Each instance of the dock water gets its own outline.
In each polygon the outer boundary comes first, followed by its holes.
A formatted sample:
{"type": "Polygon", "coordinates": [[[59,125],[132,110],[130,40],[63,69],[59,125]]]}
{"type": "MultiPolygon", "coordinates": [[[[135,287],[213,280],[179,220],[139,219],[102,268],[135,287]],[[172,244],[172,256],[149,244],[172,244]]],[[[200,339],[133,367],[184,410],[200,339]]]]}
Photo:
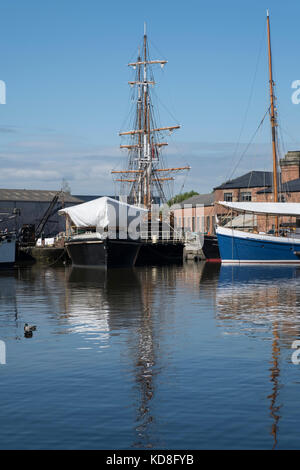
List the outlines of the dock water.
{"type": "Polygon", "coordinates": [[[266,449],[299,448],[300,393],[299,366],[292,363],[292,344],[300,327],[298,300],[300,296],[300,276],[298,267],[225,267],[218,264],[189,262],[181,265],[105,270],[66,266],[45,268],[38,264],[0,275],[0,339],[6,343],[6,365],[0,365],[2,384],[0,389],[1,413],[0,448],[9,449],[212,449],[247,448],[266,449]],[[24,322],[37,326],[31,338],[24,337],[24,322]],[[28,401],[34,408],[28,414],[28,401]]]}

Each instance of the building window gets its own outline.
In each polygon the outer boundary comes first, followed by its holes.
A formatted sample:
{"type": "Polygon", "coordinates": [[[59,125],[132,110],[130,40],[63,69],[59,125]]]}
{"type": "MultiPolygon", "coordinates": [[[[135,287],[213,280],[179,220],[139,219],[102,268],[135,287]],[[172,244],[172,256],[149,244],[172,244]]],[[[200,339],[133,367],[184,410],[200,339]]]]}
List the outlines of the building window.
{"type": "Polygon", "coordinates": [[[232,202],[232,194],[231,192],[229,193],[224,193],[224,201],[228,202],[232,202]]]}
{"type": "Polygon", "coordinates": [[[197,231],[200,232],[200,217],[197,217],[197,231]]]}
{"type": "Polygon", "coordinates": [[[185,231],[186,229],[187,231],[190,227],[190,217],[184,217],[184,221],[183,222],[185,231]]]}
{"type": "Polygon", "coordinates": [[[210,216],[207,216],[207,232],[211,231],[210,230],[210,216]]]}
{"type": "Polygon", "coordinates": [[[240,195],[240,201],[244,202],[249,201],[251,201],[251,192],[241,192],[240,195]]]}
{"type": "Polygon", "coordinates": [[[178,217],[177,221],[178,219],[178,225],[177,225],[180,229],[181,225],[181,217],[178,217]]]}

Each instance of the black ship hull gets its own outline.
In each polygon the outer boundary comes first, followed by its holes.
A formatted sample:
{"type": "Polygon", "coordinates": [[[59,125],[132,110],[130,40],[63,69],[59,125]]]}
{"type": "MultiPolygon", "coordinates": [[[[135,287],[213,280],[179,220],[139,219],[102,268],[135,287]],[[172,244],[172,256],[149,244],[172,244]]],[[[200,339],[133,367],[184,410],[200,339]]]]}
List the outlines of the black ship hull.
{"type": "Polygon", "coordinates": [[[69,256],[72,260],[72,264],[76,266],[82,266],[113,267],[131,267],[135,264],[142,242],[129,239],[104,239],[102,240],[97,238],[93,239],[90,238],[86,239],[82,238],[82,239],[69,240],[65,245],[69,256]]]}
{"type": "Polygon", "coordinates": [[[211,235],[204,235],[204,240],[202,248],[203,253],[207,261],[212,262],[221,262],[221,259],[219,249],[217,236],[211,235]]]}
{"type": "Polygon", "coordinates": [[[145,265],[159,265],[177,263],[183,263],[183,256],[184,244],[181,242],[160,242],[154,243],[150,241],[142,242],[142,244],[137,258],[136,265],[140,266],[145,265]]]}
{"type": "Polygon", "coordinates": [[[0,270],[2,270],[13,269],[15,265],[15,263],[13,262],[1,262],[0,265],[0,270]]]}

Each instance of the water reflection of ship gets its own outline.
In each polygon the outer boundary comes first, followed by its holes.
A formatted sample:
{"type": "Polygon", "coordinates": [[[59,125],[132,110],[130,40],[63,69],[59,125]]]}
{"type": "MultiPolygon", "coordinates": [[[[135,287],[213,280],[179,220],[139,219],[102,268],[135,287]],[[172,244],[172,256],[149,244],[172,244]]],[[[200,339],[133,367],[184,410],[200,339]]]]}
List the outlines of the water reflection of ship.
{"type": "Polygon", "coordinates": [[[84,319],[87,321],[93,317],[107,319],[107,331],[115,330],[124,327],[128,328],[134,321],[136,317],[136,312],[141,310],[141,288],[139,280],[134,269],[118,269],[108,270],[95,268],[81,267],[72,267],[69,274],[69,296],[67,310],[72,309],[72,315],[76,314],[82,317],[82,309],[78,307],[78,302],[85,303],[90,312],[88,317],[84,319]]]}
{"type": "Polygon", "coordinates": [[[280,381],[280,359],[282,347],[290,349],[291,343],[299,332],[299,322],[297,310],[299,303],[300,290],[295,288],[299,283],[300,271],[299,267],[281,266],[225,266],[221,266],[217,296],[217,318],[223,328],[237,329],[247,334],[261,334],[261,330],[265,330],[268,335],[270,327],[272,332],[272,342],[270,366],[270,380],[272,388],[271,392],[267,397],[270,401],[270,415],[273,420],[270,433],[273,438],[273,448],[277,447],[281,404],[278,404],[280,390],[283,386],[280,381]]]}
{"type": "Polygon", "coordinates": [[[2,313],[2,319],[5,320],[1,329],[1,338],[4,339],[5,337],[5,330],[8,329],[8,331],[13,324],[16,329],[15,339],[19,339],[18,328],[18,308],[16,294],[16,279],[17,273],[13,271],[7,271],[5,272],[0,270],[0,310],[2,313]]]}
{"type": "Polygon", "coordinates": [[[212,263],[204,262],[204,264],[201,279],[201,284],[203,288],[206,284],[212,284],[217,285],[219,279],[220,267],[221,265],[218,263],[212,263]]]}
{"type": "Polygon", "coordinates": [[[156,354],[157,344],[155,344],[153,322],[153,311],[152,313],[154,284],[153,273],[155,277],[156,268],[154,270],[149,269],[139,271],[139,276],[142,288],[141,294],[142,306],[142,312],[138,328],[138,332],[135,356],[135,362],[136,380],[139,385],[140,391],[140,401],[137,412],[137,425],[136,429],[137,435],[137,440],[134,447],[151,447],[153,444],[150,435],[150,427],[154,419],[150,406],[150,402],[154,395],[155,390],[153,380],[154,374],[154,370],[156,363],[156,354]]]}
{"type": "Polygon", "coordinates": [[[206,290],[209,292],[213,284],[216,288],[217,286],[219,275],[220,267],[220,263],[208,263],[204,261],[197,263],[193,261],[185,261],[183,269],[179,269],[176,273],[176,281],[177,285],[183,287],[185,291],[194,291],[194,289],[200,287],[203,292],[206,290]]]}
{"type": "Polygon", "coordinates": [[[65,314],[73,324],[71,328],[73,332],[81,333],[88,339],[92,339],[97,342],[99,347],[106,347],[110,334],[119,334],[121,329],[129,331],[127,345],[128,355],[131,359],[131,365],[137,386],[139,396],[136,407],[136,441],[133,447],[142,448],[147,448],[154,445],[151,433],[151,426],[154,420],[150,404],[155,392],[153,378],[156,372],[156,355],[159,342],[156,336],[159,330],[154,327],[154,321],[158,319],[153,308],[155,300],[159,306],[159,314],[164,311],[166,299],[163,295],[158,300],[155,290],[155,286],[160,276],[167,280],[167,284],[174,285],[177,275],[168,267],[160,269],[155,268],[111,270],[103,270],[73,267],[70,271],[66,288],[65,314]]]}

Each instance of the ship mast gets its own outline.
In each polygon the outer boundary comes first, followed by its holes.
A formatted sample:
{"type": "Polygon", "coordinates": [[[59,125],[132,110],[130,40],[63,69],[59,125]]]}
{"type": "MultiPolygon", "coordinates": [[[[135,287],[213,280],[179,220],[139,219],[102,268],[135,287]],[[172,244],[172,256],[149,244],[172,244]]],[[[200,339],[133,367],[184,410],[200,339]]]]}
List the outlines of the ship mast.
{"type": "MultiPolygon", "coordinates": [[[[270,33],[270,25],[269,10],[267,10],[267,21],[268,43],[268,50],[269,72],[270,101],[270,116],[272,136],[273,167],[273,198],[274,202],[278,202],[278,186],[277,149],[277,144],[276,140],[277,136],[276,127],[277,129],[277,120],[275,106],[275,100],[273,75],[272,66],[271,40],[270,33]]],[[[275,219],[275,231],[278,235],[278,216],[275,219]]]]}
{"type": "Polygon", "coordinates": [[[129,164],[127,170],[116,170],[111,172],[114,174],[123,175],[125,176],[115,180],[122,183],[130,183],[129,192],[129,203],[139,205],[143,205],[150,209],[154,199],[154,192],[155,190],[162,203],[167,201],[163,190],[163,183],[174,179],[169,173],[184,170],[190,170],[189,166],[174,168],[161,168],[161,149],[169,144],[163,141],[160,133],[171,132],[181,127],[177,125],[162,127],[156,127],[155,122],[153,108],[151,98],[151,87],[155,85],[154,79],[152,77],[152,65],[161,65],[162,68],[167,62],[166,60],[151,60],[149,56],[146,28],[146,23],[144,29],[143,43],[141,49],[138,53],[137,61],[127,64],[136,70],[136,80],[128,82],[130,86],[136,87],[136,115],[133,130],[126,131],[118,133],[121,136],[128,136],[130,140],[128,144],[119,146],[128,150],[129,154],[129,164]],[[131,178],[127,178],[130,174],[131,178]]]}

